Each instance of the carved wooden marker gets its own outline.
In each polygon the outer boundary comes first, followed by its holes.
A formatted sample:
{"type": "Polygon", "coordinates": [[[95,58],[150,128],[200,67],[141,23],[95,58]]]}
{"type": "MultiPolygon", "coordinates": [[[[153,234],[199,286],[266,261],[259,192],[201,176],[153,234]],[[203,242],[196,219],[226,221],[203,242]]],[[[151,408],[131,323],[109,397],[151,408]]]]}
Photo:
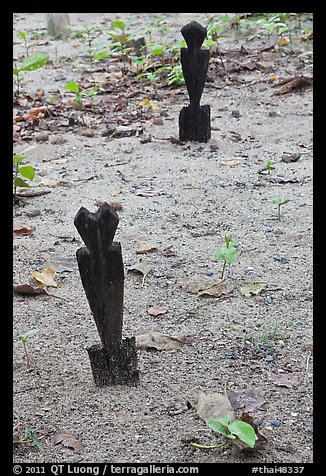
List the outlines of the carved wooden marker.
{"type": "Polygon", "coordinates": [[[210,54],[208,50],[201,50],[201,46],[207,34],[207,30],[197,22],[194,21],[182,27],[181,32],[184,37],[187,44],[188,48],[181,48],[181,64],[190,100],[190,105],[181,109],[179,117],[179,138],[183,141],[192,141],[207,142],[211,136],[210,113],[210,105],[200,106],[200,101],[204,87],[207,73],[210,54]]]}
{"type": "Polygon", "coordinates": [[[139,372],[137,368],[137,354],[134,337],[122,339],[124,280],[124,270],[120,243],[113,241],[119,219],[116,211],[105,202],[94,214],[82,206],[76,215],[74,223],[86,246],[77,250],[77,260],[82,283],[98,330],[102,345],[94,345],[87,349],[89,356],[95,384],[99,386],[120,384],[135,385],[139,382],[139,372]]]}

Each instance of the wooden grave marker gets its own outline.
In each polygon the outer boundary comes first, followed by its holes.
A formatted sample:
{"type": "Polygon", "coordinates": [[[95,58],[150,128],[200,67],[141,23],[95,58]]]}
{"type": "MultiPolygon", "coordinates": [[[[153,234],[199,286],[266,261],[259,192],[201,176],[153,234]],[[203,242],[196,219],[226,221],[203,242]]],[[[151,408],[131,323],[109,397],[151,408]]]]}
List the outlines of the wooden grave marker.
{"type": "Polygon", "coordinates": [[[195,21],[193,21],[181,28],[181,32],[184,37],[187,44],[187,48],[181,48],[181,64],[190,100],[190,105],[182,108],[179,117],[179,138],[183,141],[190,141],[207,142],[211,136],[210,113],[210,105],[200,106],[200,101],[203,91],[207,74],[209,59],[210,55],[209,50],[202,50],[201,46],[207,34],[207,29],[195,21]]]}
{"type": "Polygon", "coordinates": [[[114,385],[118,384],[129,385],[136,385],[139,381],[139,372],[137,368],[137,354],[135,342],[135,337],[122,339],[123,311],[124,285],[124,269],[122,257],[121,245],[113,240],[119,220],[117,213],[109,204],[103,203],[95,213],[92,213],[82,206],[74,218],[74,223],[86,246],[77,250],[76,255],[81,279],[97,328],[101,341],[101,345],[94,345],[87,349],[89,355],[94,381],[97,386],[114,385]]]}

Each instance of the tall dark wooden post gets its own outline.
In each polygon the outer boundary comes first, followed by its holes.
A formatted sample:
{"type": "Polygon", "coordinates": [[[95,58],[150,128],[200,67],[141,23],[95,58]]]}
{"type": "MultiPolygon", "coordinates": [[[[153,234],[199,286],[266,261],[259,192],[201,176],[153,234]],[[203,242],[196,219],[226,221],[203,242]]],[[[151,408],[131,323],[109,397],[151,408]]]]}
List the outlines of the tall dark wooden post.
{"type": "Polygon", "coordinates": [[[82,206],[76,215],[74,223],[86,246],[77,250],[77,260],[82,283],[98,330],[102,345],[94,345],[87,349],[89,356],[95,384],[99,386],[120,384],[135,385],[139,380],[139,373],[137,369],[137,354],[134,337],[122,339],[123,311],[124,283],[124,270],[120,243],[113,241],[119,219],[115,210],[105,202],[94,214],[82,206]]]}
{"type": "Polygon", "coordinates": [[[179,117],[179,138],[183,141],[190,141],[207,142],[211,136],[210,113],[210,105],[199,106],[207,74],[209,60],[210,54],[208,50],[202,50],[201,46],[207,34],[207,30],[197,22],[194,21],[182,27],[181,32],[184,37],[187,44],[188,48],[181,48],[181,64],[190,100],[190,105],[181,109],[179,117]]]}

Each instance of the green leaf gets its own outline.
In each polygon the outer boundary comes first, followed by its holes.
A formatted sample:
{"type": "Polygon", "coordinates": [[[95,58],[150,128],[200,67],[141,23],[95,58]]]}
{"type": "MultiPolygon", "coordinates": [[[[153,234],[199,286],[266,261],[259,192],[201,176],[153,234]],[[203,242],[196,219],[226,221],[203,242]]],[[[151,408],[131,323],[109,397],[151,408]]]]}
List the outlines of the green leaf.
{"type": "Polygon", "coordinates": [[[18,76],[20,71],[19,70],[19,69],[15,67],[14,69],[13,67],[13,75],[18,76]]]}
{"type": "Polygon", "coordinates": [[[13,161],[16,165],[17,164],[24,160],[26,158],[22,155],[14,155],[13,157],[13,161]]]}
{"type": "Polygon", "coordinates": [[[244,442],[251,448],[253,448],[257,439],[257,436],[252,426],[249,424],[241,420],[236,420],[231,423],[228,426],[229,431],[239,439],[244,442]]]}
{"type": "Polygon", "coordinates": [[[121,20],[114,20],[111,22],[111,26],[115,28],[120,28],[118,29],[124,30],[125,28],[125,23],[121,20]]]}
{"type": "Polygon", "coordinates": [[[25,431],[29,434],[29,435],[35,445],[36,445],[39,450],[43,450],[43,447],[41,443],[37,437],[36,438],[35,431],[32,429],[30,428],[25,431]]]}
{"type": "Polygon", "coordinates": [[[101,59],[106,57],[109,56],[109,55],[108,51],[101,51],[99,52],[94,55],[94,59],[97,61],[100,61],[101,59]]]}
{"type": "Polygon", "coordinates": [[[228,428],[231,422],[230,417],[226,416],[228,417],[223,417],[216,419],[206,419],[205,422],[208,427],[214,431],[219,433],[228,438],[234,439],[235,438],[231,433],[228,428]]]}
{"type": "Polygon", "coordinates": [[[27,57],[19,67],[19,71],[32,71],[37,69],[41,67],[48,62],[49,58],[47,55],[40,53],[38,54],[32,55],[27,57]]]}
{"type": "Polygon", "coordinates": [[[24,177],[30,180],[33,180],[35,171],[34,168],[34,167],[26,165],[27,166],[22,166],[18,168],[18,172],[24,177]]]}
{"type": "Polygon", "coordinates": [[[19,339],[20,339],[24,342],[26,342],[28,338],[35,334],[39,332],[39,329],[37,328],[33,328],[26,332],[25,334],[19,335],[19,339]]]}
{"type": "Polygon", "coordinates": [[[18,187],[30,187],[30,185],[21,178],[19,177],[15,177],[14,181],[13,181],[15,186],[18,187]]]}
{"type": "Polygon", "coordinates": [[[18,34],[22,39],[26,40],[26,38],[27,38],[25,33],[23,31],[19,31],[21,32],[18,32],[18,34]]]}
{"type": "Polygon", "coordinates": [[[237,250],[233,247],[230,247],[226,249],[224,254],[224,258],[227,263],[230,264],[234,263],[238,258],[240,256],[241,252],[237,250]]]}
{"type": "Polygon", "coordinates": [[[73,81],[70,82],[64,86],[64,89],[68,90],[72,92],[77,93],[80,91],[79,87],[77,83],[73,81]]]}
{"type": "Polygon", "coordinates": [[[276,205],[282,205],[287,203],[291,200],[289,199],[284,199],[281,198],[277,199],[272,199],[271,202],[272,203],[276,205]]]}

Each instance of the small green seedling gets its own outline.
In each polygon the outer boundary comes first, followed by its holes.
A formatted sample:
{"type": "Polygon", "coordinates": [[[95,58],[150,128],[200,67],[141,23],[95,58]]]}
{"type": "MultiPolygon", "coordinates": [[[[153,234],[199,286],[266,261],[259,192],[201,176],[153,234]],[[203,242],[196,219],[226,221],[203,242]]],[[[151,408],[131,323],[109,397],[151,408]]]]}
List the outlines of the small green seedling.
{"type": "Polygon", "coordinates": [[[27,342],[30,337],[35,334],[39,332],[39,329],[35,328],[34,328],[24,333],[26,334],[19,335],[19,339],[22,341],[25,353],[26,359],[26,368],[29,369],[30,369],[30,360],[29,355],[27,349],[27,342]]]}
{"type": "Polygon", "coordinates": [[[64,90],[65,89],[71,92],[75,93],[75,95],[74,102],[80,106],[82,106],[82,102],[83,102],[80,89],[77,83],[73,81],[70,82],[64,86],[64,90]]]}
{"type": "Polygon", "coordinates": [[[19,88],[20,84],[25,78],[21,76],[21,72],[26,71],[32,71],[37,69],[43,66],[48,62],[49,58],[47,55],[41,53],[32,55],[26,57],[24,61],[13,69],[13,75],[15,76],[16,90],[16,95],[19,96],[19,88]]]}
{"type": "Polygon", "coordinates": [[[216,448],[221,446],[225,444],[229,440],[240,440],[246,444],[249,448],[253,448],[257,439],[257,436],[252,426],[244,421],[238,419],[231,421],[231,417],[227,416],[216,419],[206,419],[205,422],[208,427],[214,431],[224,436],[225,440],[222,444],[214,445],[202,445],[195,443],[191,443],[191,445],[199,448],[208,449],[216,448]]]}
{"type": "Polygon", "coordinates": [[[236,249],[236,247],[238,243],[238,241],[230,241],[228,237],[225,235],[224,239],[226,244],[222,247],[215,250],[211,259],[215,261],[220,260],[224,261],[221,278],[223,281],[226,265],[227,264],[232,264],[237,260],[241,253],[241,252],[236,249]]]}
{"type": "Polygon", "coordinates": [[[271,160],[268,160],[265,166],[265,169],[269,175],[271,171],[274,170],[275,170],[275,166],[273,165],[271,160]]]}
{"type": "Polygon", "coordinates": [[[13,158],[14,169],[13,176],[13,196],[14,200],[17,200],[17,187],[31,187],[24,179],[33,180],[35,172],[34,167],[30,165],[18,165],[26,158],[24,153],[31,148],[27,148],[19,155],[14,155],[13,158]]]}
{"type": "Polygon", "coordinates": [[[281,221],[281,206],[288,203],[291,200],[287,199],[277,198],[279,199],[273,199],[272,198],[271,203],[278,206],[278,220],[281,221]]]}

